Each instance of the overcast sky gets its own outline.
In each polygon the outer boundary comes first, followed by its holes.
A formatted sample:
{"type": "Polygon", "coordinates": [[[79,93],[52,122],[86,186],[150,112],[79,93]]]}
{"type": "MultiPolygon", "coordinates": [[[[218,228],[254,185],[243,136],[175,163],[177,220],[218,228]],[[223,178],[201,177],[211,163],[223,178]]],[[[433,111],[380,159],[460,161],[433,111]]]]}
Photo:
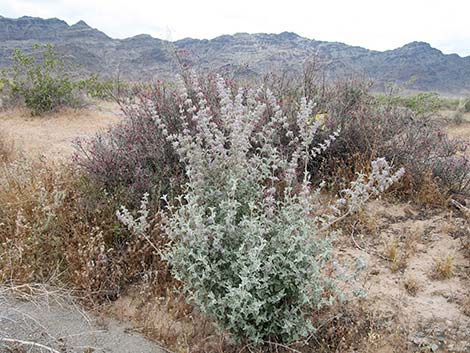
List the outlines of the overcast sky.
{"type": "Polygon", "coordinates": [[[186,37],[210,39],[223,34],[232,34],[238,32],[258,32],[279,33],[285,31],[291,31],[312,39],[343,42],[352,45],[359,45],[370,49],[383,50],[394,49],[412,41],[425,41],[446,53],[457,53],[463,56],[470,55],[470,0],[286,0],[282,1],[246,0],[194,0],[190,1],[172,0],[0,0],[0,15],[7,17],[36,16],[46,18],[57,17],[71,24],[81,20],[115,38],[122,38],[144,33],[163,39],[174,40],[186,37]]]}

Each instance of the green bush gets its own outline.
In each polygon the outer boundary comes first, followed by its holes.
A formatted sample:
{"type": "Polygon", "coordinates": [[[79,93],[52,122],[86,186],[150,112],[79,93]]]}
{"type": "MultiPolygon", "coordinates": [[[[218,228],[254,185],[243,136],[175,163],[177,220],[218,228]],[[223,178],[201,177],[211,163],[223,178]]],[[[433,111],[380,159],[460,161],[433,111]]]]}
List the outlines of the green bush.
{"type": "Polygon", "coordinates": [[[79,88],[85,90],[88,96],[92,98],[106,100],[113,100],[118,98],[121,94],[129,89],[129,85],[118,78],[115,79],[111,78],[106,79],[102,79],[96,74],[94,74],[89,77],[80,81],[79,84],[79,88]]]}
{"type": "Polygon", "coordinates": [[[43,45],[35,44],[31,54],[27,54],[17,48],[12,56],[13,66],[8,70],[3,72],[2,78],[3,86],[3,90],[7,89],[10,101],[22,101],[31,111],[31,115],[40,115],[62,106],[75,106],[79,103],[78,94],[79,87],[78,82],[73,80],[69,69],[62,58],[60,58],[51,45],[43,45]]]}
{"type": "Polygon", "coordinates": [[[438,95],[440,94],[433,92],[427,92],[406,96],[398,95],[393,91],[387,95],[377,95],[376,98],[377,102],[382,105],[386,105],[396,107],[404,107],[410,109],[418,116],[427,116],[435,113],[441,110],[453,110],[457,108],[459,101],[455,99],[445,98],[438,95]]]}

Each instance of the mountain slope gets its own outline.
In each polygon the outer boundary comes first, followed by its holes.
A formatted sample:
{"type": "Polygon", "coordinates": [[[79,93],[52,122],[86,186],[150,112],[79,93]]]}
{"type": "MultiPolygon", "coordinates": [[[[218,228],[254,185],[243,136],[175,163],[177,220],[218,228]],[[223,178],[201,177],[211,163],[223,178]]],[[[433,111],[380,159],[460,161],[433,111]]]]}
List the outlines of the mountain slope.
{"type": "Polygon", "coordinates": [[[328,78],[342,77],[353,74],[373,79],[379,89],[384,87],[389,83],[403,84],[409,81],[413,76],[416,80],[410,88],[418,90],[458,94],[470,93],[470,57],[461,57],[455,54],[447,55],[423,42],[414,42],[397,49],[381,52],[334,42],[317,41],[301,37],[294,33],[266,34],[262,33],[254,34],[240,33],[233,35],[225,35],[209,40],[201,40],[188,38],[173,42],[157,39],[147,35],[140,35],[125,39],[114,39],[81,21],[71,26],[59,19],[44,19],[32,17],[23,17],[16,19],[0,17],[0,68],[9,65],[12,52],[16,47],[28,51],[34,42],[51,43],[72,62],[87,70],[97,72],[105,76],[120,75],[127,79],[151,79],[157,77],[168,78],[178,71],[178,59],[188,63],[197,69],[223,72],[240,77],[255,78],[271,71],[294,73],[300,73],[304,62],[315,57],[328,78]]]}

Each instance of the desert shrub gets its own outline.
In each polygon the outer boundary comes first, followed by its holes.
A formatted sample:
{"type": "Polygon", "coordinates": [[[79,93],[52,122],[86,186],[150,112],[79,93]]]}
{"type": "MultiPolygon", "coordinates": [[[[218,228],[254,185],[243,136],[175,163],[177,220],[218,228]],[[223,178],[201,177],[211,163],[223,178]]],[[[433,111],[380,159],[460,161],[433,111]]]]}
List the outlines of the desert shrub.
{"type": "MultiPolygon", "coordinates": [[[[228,330],[235,338],[257,344],[267,341],[290,342],[305,336],[313,330],[309,315],[315,310],[334,301],[333,274],[331,278],[324,272],[330,256],[331,247],[328,226],[356,210],[373,194],[384,190],[403,173],[393,175],[384,159],[373,162],[370,176],[361,175],[351,188],[343,191],[343,198],[333,205],[332,213],[313,216],[323,206],[310,182],[307,163],[312,154],[310,145],[322,121],[311,122],[313,102],[302,99],[296,119],[291,121],[284,115],[270,90],[231,90],[223,79],[219,79],[215,97],[220,103],[219,114],[214,114],[211,105],[203,94],[196,94],[196,101],[188,97],[186,91],[179,93],[186,98],[181,109],[188,112],[181,117],[184,129],[177,134],[167,134],[168,129],[164,121],[155,115],[156,124],[172,144],[185,164],[188,180],[184,195],[179,196],[177,207],[170,204],[168,218],[164,218],[164,232],[174,243],[166,256],[172,267],[175,277],[183,283],[189,298],[203,314],[216,322],[221,329],[228,330]]],[[[145,197],[138,218],[134,219],[126,209],[118,212],[118,218],[137,234],[145,233],[148,212],[145,197]]],[[[318,148],[324,150],[335,141],[336,135],[330,135],[318,148]]],[[[193,89],[197,92],[202,92],[197,81],[193,89]]]]}
{"type": "MultiPolygon", "coordinates": [[[[149,99],[142,90],[135,93],[138,104],[127,103],[123,108],[126,115],[125,121],[109,129],[107,133],[99,135],[91,139],[77,141],[76,145],[78,152],[75,156],[77,162],[87,173],[90,179],[97,187],[121,198],[123,202],[137,204],[142,194],[147,191],[158,199],[160,192],[171,193],[170,188],[178,186],[181,173],[181,166],[171,146],[162,135],[152,118],[153,108],[148,104],[149,99]]],[[[156,109],[170,109],[161,117],[173,119],[178,114],[177,110],[180,103],[167,94],[164,85],[158,85],[151,91],[153,102],[157,102],[156,109]]]]}
{"type": "MultiPolygon", "coordinates": [[[[91,181],[98,187],[119,198],[122,204],[130,206],[138,206],[142,194],[148,192],[151,200],[158,200],[161,194],[179,195],[180,185],[184,182],[185,178],[182,165],[171,143],[167,141],[166,134],[176,134],[184,128],[180,119],[180,108],[184,103],[185,98],[177,93],[177,86],[161,82],[157,82],[151,85],[140,85],[132,88],[132,93],[125,97],[121,97],[120,104],[125,117],[125,121],[106,132],[91,139],[83,139],[76,142],[77,152],[74,159],[87,173],[91,181]],[[156,117],[166,124],[167,131],[160,130],[155,121],[156,117]]],[[[213,77],[208,76],[202,92],[214,112],[218,112],[218,102],[213,92],[215,85],[213,77]]],[[[190,78],[185,76],[177,83],[184,86],[190,78]]],[[[188,95],[193,96],[198,93],[189,90],[188,95]]]]}
{"type": "MultiPolygon", "coordinates": [[[[460,141],[449,139],[438,121],[427,117],[418,118],[408,111],[397,108],[388,109],[381,107],[369,110],[368,108],[356,115],[350,121],[347,115],[332,122],[332,129],[338,124],[343,127],[341,139],[336,146],[345,148],[349,156],[354,155],[367,156],[372,159],[377,155],[382,155],[400,165],[405,167],[412,183],[413,189],[417,190],[427,173],[431,171],[435,177],[440,177],[440,165],[451,165],[453,160],[468,147],[460,141]]],[[[453,168],[448,170],[450,178],[466,178],[470,170],[463,168],[457,169],[453,168]]],[[[342,157],[337,155],[337,151],[331,149],[330,161],[336,162],[342,157]]],[[[466,189],[450,190],[445,182],[440,184],[442,192],[455,191],[463,191],[466,189]]],[[[324,163],[323,168],[328,168],[328,163],[324,163]]]]}
{"type": "Polygon", "coordinates": [[[458,124],[462,124],[464,121],[464,113],[470,111],[470,99],[467,99],[461,98],[456,108],[451,117],[453,123],[458,124]]]}
{"type": "Polygon", "coordinates": [[[436,113],[441,110],[455,110],[459,104],[459,99],[448,98],[441,96],[435,92],[426,92],[409,95],[402,95],[398,89],[391,89],[388,94],[380,94],[374,95],[377,101],[384,105],[391,106],[404,107],[410,109],[418,116],[424,116],[436,113]]]}
{"type": "Polygon", "coordinates": [[[278,97],[291,97],[287,100],[280,98],[281,105],[289,111],[296,111],[295,99],[303,92],[311,92],[311,98],[317,103],[313,110],[312,117],[325,119],[324,126],[317,136],[316,144],[337,129],[341,129],[341,133],[334,145],[319,157],[311,161],[309,167],[312,174],[326,180],[335,188],[342,187],[345,181],[351,180],[357,172],[363,170],[378,156],[383,156],[406,169],[408,183],[400,190],[406,194],[417,195],[430,173],[441,193],[470,193],[467,182],[454,182],[468,180],[470,173],[470,168],[466,162],[465,154],[469,145],[462,141],[450,139],[443,129],[441,120],[433,114],[439,104],[435,102],[438,98],[433,94],[424,94],[408,103],[409,107],[401,103],[403,97],[388,96],[384,99],[370,94],[370,84],[362,80],[350,79],[328,84],[315,78],[292,81],[279,88],[280,82],[273,79],[269,84],[278,97]]]}
{"type": "Polygon", "coordinates": [[[70,71],[62,58],[60,58],[51,45],[42,46],[40,45],[35,45],[31,54],[27,54],[18,49],[15,50],[12,58],[13,64],[10,70],[3,75],[3,82],[10,95],[12,99],[23,100],[25,105],[31,110],[32,115],[39,115],[53,110],[62,106],[75,106],[77,103],[77,96],[76,91],[78,88],[77,83],[72,79],[70,71]]]}
{"type": "Polygon", "coordinates": [[[88,77],[79,81],[78,83],[78,87],[86,92],[87,95],[92,98],[104,100],[119,100],[121,96],[127,93],[130,89],[129,84],[119,79],[119,77],[106,79],[100,78],[98,74],[93,74],[88,77]]]}
{"type": "Polygon", "coordinates": [[[459,193],[468,195],[470,192],[470,161],[469,157],[463,154],[454,154],[450,156],[442,158],[437,158],[433,163],[433,174],[437,177],[440,184],[449,192],[453,194],[459,194],[459,193]]]}

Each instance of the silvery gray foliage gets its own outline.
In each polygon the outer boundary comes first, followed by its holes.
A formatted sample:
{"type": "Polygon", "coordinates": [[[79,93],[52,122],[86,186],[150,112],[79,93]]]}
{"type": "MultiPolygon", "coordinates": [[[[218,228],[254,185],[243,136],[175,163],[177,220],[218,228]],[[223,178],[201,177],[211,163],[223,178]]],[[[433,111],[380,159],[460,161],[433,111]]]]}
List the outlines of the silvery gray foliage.
{"type": "MultiPolygon", "coordinates": [[[[256,344],[268,341],[292,342],[311,333],[314,328],[309,318],[313,311],[333,302],[332,279],[323,272],[332,252],[328,227],[341,217],[356,210],[372,194],[386,189],[401,173],[392,175],[385,159],[374,162],[373,172],[368,178],[362,175],[333,207],[334,212],[328,216],[318,216],[319,189],[313,190],[307,168],[309,158],[323,151],[335,140],[336,134],[312,150],[311,142],[323,122],[311,118],[314,103],[303,99],[300,103],[296,121],[289,121],[283,114],[272,93],[266,89],[231,91],[223,79],[219,79],[217,93],[221,108],[220,119],[215,119],[202,92],[195,102],[189,99],[180,107],[184,131],[180,134],[167,136],[186,165],[188,180],[186,193],[180,197],[178,206],[168,206],[164,218],[164,231],[174,242],[165,256],[172,266],[175,277],[182,281],[189,298],[203,314],[214,320],[221,329],[229,331],[239,340],[247,340],[256,344]],[[288,139],[288,152],[280,141],[288,139]]],[[[125,209],[117,214],[122,221],[137,232],[146,230],[142,219],[137,221],[125,209]]],[[[155,122],[166,132],[162,119],[155,115],[155,122]]],[[[193,78],[193,89],[198,90],[197,78],[193,78]]],[[[186,88],[182,86],[180,94],[185,95],[186,88]]]]}
{"type": "Polygon", "coordinates": [[[149,212],[148,210],[149,194],[145,193],[141,201],[140,207],[138,211],[139,217],[135,218],[127,209],[127,208],[121,205],[121,210],[116,211],[116,216],[120,222],[127,226],[128,230],[135,234],[139,235],[143,235],[147,230],[149,226],[148,220],[149,212]]]}

